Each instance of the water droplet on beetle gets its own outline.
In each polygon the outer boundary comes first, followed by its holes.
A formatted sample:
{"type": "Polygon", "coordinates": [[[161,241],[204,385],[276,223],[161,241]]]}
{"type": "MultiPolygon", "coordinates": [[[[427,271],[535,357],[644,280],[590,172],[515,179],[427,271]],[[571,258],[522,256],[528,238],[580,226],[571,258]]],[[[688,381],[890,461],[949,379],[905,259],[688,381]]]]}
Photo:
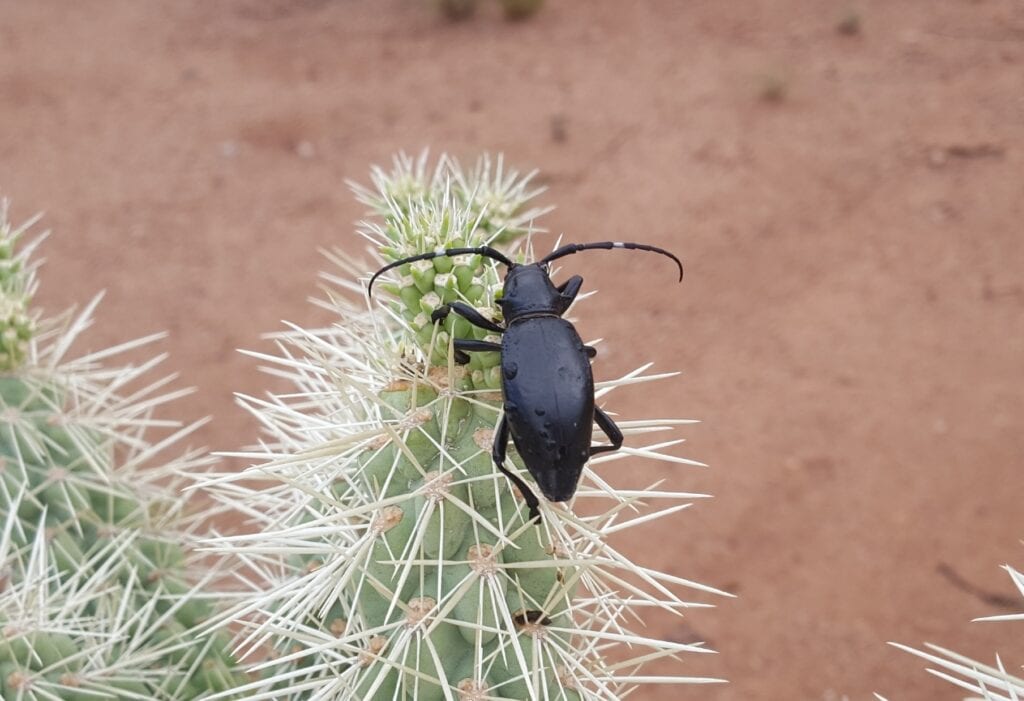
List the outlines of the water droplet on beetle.
{"type": "Polygon", "coordinates": [[[517,363],[509,361],[505,366],[504,371],[505,378],[510,380],[515,378],[518,371],[517,363]]]}
{"type": "Polygon", "coordinates": [[[534,413],[538,416],[544,416],[546,412],[545,411],[544,409],[540,408],[536,408],[534,413]]]}

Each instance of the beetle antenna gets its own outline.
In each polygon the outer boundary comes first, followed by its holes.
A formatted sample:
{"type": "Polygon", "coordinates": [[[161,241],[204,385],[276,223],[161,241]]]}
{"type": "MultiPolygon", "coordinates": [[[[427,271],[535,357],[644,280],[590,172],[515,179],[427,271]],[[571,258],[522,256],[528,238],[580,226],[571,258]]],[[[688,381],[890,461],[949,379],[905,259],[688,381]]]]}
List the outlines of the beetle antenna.
{"type": "Polygon", "coordinates": [[[444,249],[408,257],[388,264],[374,273],[368,284],[368,296],[372,297],[372,290],[375,280],[382,274],[392,269],[408,263],[440,257],[471,254],[485,256],[505,265],[510,268],[515,266],[515,263],[499,251],[489,246],[476,247],[444,249]]]}
{"type": "Polygon", "coordinates": [[[545,264],[562,257],[586,250],[599,249],[609,250],[614,249],[642,250],[657,253],[671,258],[679,268],[679,280],[683,280],[683,267],[681,261],[673,254],[665,249],[645,244],[629,242],[599,242],[583,244],[568,244],[554,250],[539,262],[545,264]]]}

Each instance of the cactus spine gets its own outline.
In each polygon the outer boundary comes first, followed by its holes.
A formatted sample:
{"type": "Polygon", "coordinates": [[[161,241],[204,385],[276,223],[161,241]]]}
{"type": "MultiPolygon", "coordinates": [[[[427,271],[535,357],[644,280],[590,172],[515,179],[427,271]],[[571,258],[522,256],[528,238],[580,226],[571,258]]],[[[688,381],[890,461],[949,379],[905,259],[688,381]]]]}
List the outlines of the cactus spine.
{"type": "MultiPolygon", "coordinates": [[[[934,666],[929,672],[975,694],[985,701],[1016,701],[1024,697],[1024,678],[1008,673],[1002,659],[997,655],[994,665],[985,664],[943,647],[932,644],[925,644],[926,651],[896,643],[889,643],[897,648],[922,658],[934,666]]],[[[1004,566],[1019,594],[1024,598],[1024,574],[1009,565],[1004,566]]],[[[1024,613],[1012,613],[974,619],[980,622],[1009,621],[1024,621],[1024,613]]]]}
{"type": "MultiPolygon", "coordinates": [[[[706,647],[647,638],[628,629],[636,610],[676,614],[689,605],[674,592],[683,586],[721,595],[719,591],[636,565],[607,542],[607,535],[679,510],[701,495],[650,489],[615,490],[588,468],[572,505],[544,505],[544,525],[528,524],[525,503],[490,461],[490,443],[501,406],[497,353],[475,353],[469,366],[455,366],[448,351],[452,337],[485,337],[454,315],[438,326],[430,323],[429,312],[443,302],[460,298],[495,319],[502,279],[490,262],[469,256],[409,265],[388,284],[392,302],[367,308],[363,283],[353,281],[378,265],[355,265],[334,254],[346,274],[328,279],[343,289],[330,302],[341,318],[334,328],[311,331],[297,329],[277,336],[281,354],[259,356],[296,385],[290,393],[241,400],[269,431],[267,441],[244,457],[257,463],[245,472],[210,479],[208,487],[225,505],[238,504],[252,519],[252,532],[213,539],[210,546],[234,554],[247,590],[228,619],[244,626],[239,645],[255,654],[269,645],[275,653],[256,665],[266,676],[242,689],[249,699],[314,699],[447,701],[621,699],[638,684],[718,681],[674,675],[643,676],[645,663],[683,653],[707,653],[706,647]],[[642,513],[648,501],[678,502],[658,511],[642,513]]],[[[446,157],[429,171],[425,160],[398,157],[392,172],[373,171],[374,188],[355,188],[377,218],[358,227],[385,261],[440,248],[515,243],[543,210],[531,209],[530,180],[485,157],[468,173],[446,157]]],[[[679,421],[621,421],[632,447],[592,463],[613,461],[627,454],[681,464],[696,464],[658,451],[679,441],[639,446],[646,432],[668,429],[679,421]]],[[[617,385],[655,379],[644,367],[619,381],[598,384],[601,398],[617,385]]],[[[513,451],[510,461],[529,479],[513,451]]]]}
{"type": "Polygon", "coordinates": [[[174,484],[176,473],[196,467],[201,462],[195,452],[168,459],[162,454],[194,429],[157,418],[153,410],[182,393],[164,392],[165,380],[148,382],[144,379],[160,359],[113,368],[104,364],[111,356],[140,348],[156,336],[73,360],[64,357],[78,334],[88,326],[98,298],[80,314],[42,320],[29,308],[36,285],[36,267],[30,256],[41,238],[27,244],[22,241],[33,221],[16,228],[8,222],[6,201],[0,205],[0,589],[0,698],[14,700],[195,699],[242,684],[244,679],[232,663],[225,635],[198,639],[198,626],[213,610],[191,572],[188,545],[192,526],[174,484]]]}

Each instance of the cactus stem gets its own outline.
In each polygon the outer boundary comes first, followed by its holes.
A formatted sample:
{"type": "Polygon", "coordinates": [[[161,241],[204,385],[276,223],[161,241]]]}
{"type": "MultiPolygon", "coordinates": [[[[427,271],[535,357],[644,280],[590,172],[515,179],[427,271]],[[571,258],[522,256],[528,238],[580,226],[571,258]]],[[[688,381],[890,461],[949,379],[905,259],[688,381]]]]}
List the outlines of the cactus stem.
{"type": "MultiPolygon", "coordinates": [[[[584,469],[577,494],[590,508],[577,515],[575,501],[543,506],[545,518],[539,526],[528,519],[522,497],[492,463],[491,448],[501,402],[498,354],[472,354],[469,366],[454,364],[453,338],[484,338],[453,315],[434,324],[429,317],[436,305],[460,299],[494,319],[502,272],[481,256],[440,257],[395,270],[370,308],[358,279],[374,268],[333,253],[350,277],[326,276],[354,297],[334,293],[324,306],[336,309],[344,323],[315,332],[294,328],[277,336],[281,357],[258,355],[296,385],[293,393],[242,402],[270,433],[259,450],[238,454],[259,462],[242,473],[209,475],[202,483],[224,502],[241,502],[257,533],[216,537],[210,548],[234,551],[247,571],[236,608],[223,618],[240,626],[239,644],[253,651],[265,643],[290,653],[256,666],[267,674],[263,684],[247,684],[248,698],[298,701],[308,695],[354,700],[479,701],[492,698],[556,701],[611,701],[648,682],[707,682],[684,676],[650,677],[638,672],[642,664],[660,657],[707,650],[639,636],[630,630],[631,618],[650,609],[672,612],[705,604],[684,601],[677,588],[689,586],[704,593],[720,592],[634,564],[607,543],[608,535],[676,513],[695,495],[630,485],[621,471],[614,489],[595,469],[598,459],[584,469]],[[647,510],[652,499],[670,500],[661,510],[647,510]],[[246,483],[253,476],[262,480],[257,490],[246,483]]],[[[528,233],[539,210],[529,208],[526,180],[489,160],[474,173],[460,172],[448,158],[432,171],[423,160],[398,157],[393,173],[373,170],[374,190],[356,187],[357,196],[383,219],[358,225],[380,262],[450,247],[509,244],[509,239],[528,233]]],[[[611,459],[655,460],[680,466],[696,464],[663,452],[676,442],[633,441],[611,459]]],[[[655,379],[644,367],[597,387],[602,398],[614,388],[655,379]]],[[[672,429],[678,421],[622,422],[629,435],[672,429]]],[[[513,448],[507,464],[531,480],[513,448]]]]}

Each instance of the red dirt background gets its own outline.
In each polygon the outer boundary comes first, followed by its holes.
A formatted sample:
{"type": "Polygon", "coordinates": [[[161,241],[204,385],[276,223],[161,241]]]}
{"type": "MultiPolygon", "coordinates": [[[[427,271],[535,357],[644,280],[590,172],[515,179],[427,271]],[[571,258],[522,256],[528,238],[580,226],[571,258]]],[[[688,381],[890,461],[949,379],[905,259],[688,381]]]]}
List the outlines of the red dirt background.
{"type": "Polygon", "coordinates": [[[472,21],[451,25],[420,0],[248,0],[88,3],[0,0],[0,187],[13,201],[16,221],[42,209],[51,228],[41,301],[51,311],[107,289],[99,320],[80,350],[166,329],[170,363],[198,393],[176,406],[182,418],[215,417],[199,438],[218,450],[252,443],[256,428],[232,403],[231,392],[261,393],[269,383],[235,348],[260,348],[259,333],[280,329],[280,319],[311,325],[326,318],[304,300],[315,293],[321,246],[363,251],[351,225],[362,213],[342,180],[367,180],[368,166],[425,146],[470,160],[480,151],[505,152],[513,165],[541,168],[555,210],[544,223],[574,240],[636,239],[668,246],[686,258],[687,280],[677,286],[660,260],[596,254],[566,266],[602,292],[578,311],[583,335],[608,339],[595,371],[607,379],[648,360],[685,374],[660,385],[623,390],[607,405],[622,416],[699,416],[682,453],[713,467],[664,471],[678,488],[717,495],[622,545],[653,566],[733,590],[740,596],[681,620],[650,620],[653,632],[706,641],[721,654],[684,659],[687,672],[730,678],[726,687],[644,689],[636,699],[866,699],[875,690],[895,701],[962,697],[885,641],[935,641],[990,660],[996,648],[1015,666],[1023,656],[1013,624],[968,623],[974,616],[1004,613],[980,594],[1013,595],[1000,563],[1021,564],[1022,361],[1024,357],[1024,6],[1017,0],[861,0],[556,1],[527,23],[507,24],[489,4],[472,21]],[[852,10],[861,20],[860,34],[843,35],[836,26],[852,10]]]}

